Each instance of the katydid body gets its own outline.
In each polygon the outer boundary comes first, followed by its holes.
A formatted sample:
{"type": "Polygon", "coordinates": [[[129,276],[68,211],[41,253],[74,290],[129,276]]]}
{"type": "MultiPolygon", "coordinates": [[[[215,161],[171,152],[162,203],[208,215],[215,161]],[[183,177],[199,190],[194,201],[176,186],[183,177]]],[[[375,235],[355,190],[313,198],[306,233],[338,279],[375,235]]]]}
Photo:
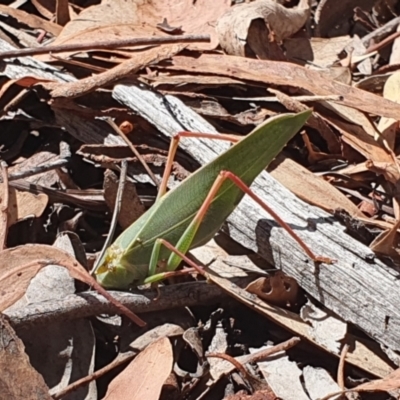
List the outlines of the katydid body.
{"type": "MultiPolygon", "coordinates": [[[[107,288],[125,289],[133,283],[141,283],[154,273],[154,265],[161,261],[168,260],[166,270],[174,270],[179,262],[179,258],[171,256],[171,251],[163,246],[157,246],[157,239],[163,239],[175,246],[183,253],[190,249],[203,245],[213,237],[244,196],[243,189],[238,187],[231,178],[221,181],[201,218],[201,224],[194,224],[193,222],[218,177],[221,175],[221,171],[228,171],[249,187],[253,181],[277,155],[291,138],[299,131],[310,115],[310,110],[299,114],[288,114],[270,119],[235,144],[224,153],[192,174],[178,186],[165,194],[161,192],[154,205],[118,237],[107,251],[95,272],[97,279],[101,285],[107,288]]],[[[163,183],[167,182],[164,175],[163,183]]]]}

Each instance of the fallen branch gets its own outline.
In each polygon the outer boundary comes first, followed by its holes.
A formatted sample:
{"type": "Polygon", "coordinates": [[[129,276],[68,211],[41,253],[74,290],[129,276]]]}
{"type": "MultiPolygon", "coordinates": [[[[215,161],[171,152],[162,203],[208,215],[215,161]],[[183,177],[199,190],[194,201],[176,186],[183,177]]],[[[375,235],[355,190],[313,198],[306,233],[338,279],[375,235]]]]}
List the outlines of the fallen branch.
{"type": "Polygon", "coordinates": [[[113,49],[143,45],[156,45],[178,43],[210,42],[210,35],[178,35],[180,36],[157,37],[139,38],[135,38],[116,40],[98,42],[82,43],[78,43],[62,45],[47,46],[36,48],[30,48],[0,52],[0,60],[7,58],[19,57],[43,54],[64,52],[71,51],[97,50],[106,49],[113,49]]]}

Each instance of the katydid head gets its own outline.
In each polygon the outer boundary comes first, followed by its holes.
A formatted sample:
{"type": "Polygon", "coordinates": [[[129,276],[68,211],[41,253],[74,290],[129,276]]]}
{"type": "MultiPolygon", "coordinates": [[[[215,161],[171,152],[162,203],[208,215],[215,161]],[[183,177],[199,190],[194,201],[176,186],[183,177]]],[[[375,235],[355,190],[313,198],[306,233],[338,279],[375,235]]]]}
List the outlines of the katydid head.
{"type": "Polygon", "coordinates": [[[131,284],[135,279],[135,274],[128,269],[122,262],[122,258],[124,253],[120,246],[113,244],[108,248],[100,265],[95,272],[96,279],[104,288],[111,289],[119,289],[121,290],[128,289],[131,284]]]}

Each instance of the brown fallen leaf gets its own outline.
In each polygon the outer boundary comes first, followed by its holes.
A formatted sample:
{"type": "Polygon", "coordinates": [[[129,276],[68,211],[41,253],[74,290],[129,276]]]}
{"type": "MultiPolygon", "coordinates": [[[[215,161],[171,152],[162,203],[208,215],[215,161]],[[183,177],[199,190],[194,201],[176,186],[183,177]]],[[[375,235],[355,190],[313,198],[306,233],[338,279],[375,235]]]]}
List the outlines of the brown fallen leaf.
{"type": "Polygon", "coordinates": [[[2,15],[8,15],[16,19],[20,22],[34,29],[42,29],[50,33],[56,37],[61,31],[62,27],[54,23],[41,18],[37,16],[32,13],[28,13],[22,10],[12,7],[5,5],[0,5],[0,11],[2,15]]]}
{"type": "MultiPolygon", "coordinates": [[[[330,127],[318,114],[314,112],[312,114],[307,122],[307,124],[316,130],[322,137],[325,141],[331,155],[335,154],[340,153],[340,144],[339,140],[336,135],[330,127]]],[[[282,103],[288,110],[296,112],[304,111],[308,108],[306,105],[295,99],[278,90],[270,88],[268,91],[276,95],[278,101],[282,103]]]]}
{"type": "Polygon", "coordinates": [[[374,252],[386,255],[394,259],[399,259],[400,255],[397,249],[399,242],[399,235],[397,231],[400,226],[400,219],[394,224],[393,224],[392,228],[384,231],[377,236],[369,246],[374,252]]]}
{"type": "MultiPolygon", "coordinates": [[[[62,32],[52,44],[57,45],[79,43],[95,43],[101,41],[133,37],[169,36],[157,27],[166,19],[169,26],[180,27],[185,34],[196,33],[211,34],[211,43],[196,43],[188,45],[192,49],[214,49],[218,44],[218,39],[214,28],[217,18],[230,8],[230,0],[221,0],[217,2],[213,0],[198,0],[194,2],[190,0],[175,1],[171,0],[155,0],[151,1],[133,0],[105,0],[100,4],[89,7],[82,11],[77,18],[66,24],[62,32]]],[[[51,60],[49,56],[42,56],[41,59],[51,60]]],[[[62,53],[57,55],[65,57],[69,53],[62,53]]]]}
{"type": "Polygon", "coordinates": [[[0,272],[0,313],[9,307],[23,296],[31,280],[44,266],[53,264],[62,266],[66,268],[72,277],[89,285],[114,305],[118,310],[140,326],[145,326],[146,324],[126,307],[117,301],[102,287],[97,282],[76,259],[66,252],[48,245],[34,244],[28,244],[1,251],[0,272]]]}
{"type": "Polygon", "coordinates": [[[292,35],[302,28],[308,19],[310,14],[310,7],[307,0],[301,0],[298,6],[291,8],[287,8],[271,0],[257,0],[251,3],[246,3],[235,5],[222,16],[220,18],[216,27],[218,33],[220,45],[227,54],[245,57],[250,55],[251,53],[261,59],[268,59],[269,51],[268,49],[269,43],[268,39],[269,31],[274,35],[276,42],[280,42],[284,39],[292,35]],[[250,28],[258,19],[264,22],[263,27],[257,30],[250,28]],[[259,36],[263,36],[263,40],[259,40],[259,36]]]}
{"type": "Polygon", "coordinates": [[[323,119],[328,122],[342,134],[342,141],[350,146],[367,159],[375,160],[381,162],[392,162],[392,157],[388,151],[384,147],[383,141],[378,141],[371,135],[367,133],[365,127],[357,125],[344,120],[338,117],[334,114],[328,114],[321,112],[320,114],[323,119]]]}
{"type": "Polygon", "coordinates": [[[266,301],[279,306],[292,306],[296,303],[299,291],[299,287],[296,280],[286,275],[283,272],[279,271],[272,276],[268,277],[262,277],[250,283],[245,289],[245,290],[256,295],[260,298],[266,301]]]}
{"type": "Polygon", "coordinates": [[[351,83],[351,72],[349,68],[335,66],[331,66],[340,58],[338,56],[343,49],[351,40],[351,36],[347,35],[346,36],[332,37],[327,38],[315,37],[310,38],[300,37],[288,38],[284,40],[284,46],[286,51],[286,55],[289,60],[306,60],[311,61],[320,68],[325,67],[327,71],[341,69],[341,73],[344,73],[345,80],[339,79],[341,82],[349,84],[351,83]]]}
{"type": "Polygon", "coordinates": [[[168,338],[164,337],[151,344],[132,361],[125,370],[118,375],[109,385],[106,395],[103,400],[158,400],[164,383],[172,371],[173,359],[172,347],[168,338]]]}
{"type": "Polygon", "coordinates": [[[28,217],[40,217],[43,213],[48,203],[48,197],[45,193],[34,194],[26,191],[22,191],[18,190],[13,187],[9,187],[9,196],[8,213],[9,217],[8,222],[8,227],[28,217]]]}
{"type": "MultiPolygon", "coordinates": [[[[394,150],[395,141],[396,135],[396,131],[398,127],[398,121],[394,119],[382,117],[379,122],[378,126],[378,130],[382,139],[385,140],[388,146],[392,150],[394,150]]],[[[400,71],[396,71],[395,73],[388,78],[384,86],[384,90],[383,94],[385,98],[395,102],[400,103],[400,71]]]]}
{"type": "Polygon", "coordinates": [[[270,174],[282,184],[292,191],[296,195],[308,203],[321,208],[329,212],[332,212],[337,209],[344,209],[350,215],[355,218],[359,217],[365,219],[366,217],[357,207],[353,202],[332,185],[320,177],[315,175],[291,159],[278,156],[276,160],[270,165],[269,170],[270,174]]]}
{"type": "Polygon", "coordinates": [[[339,394],[343,394],[353,392],[369,392],[388,391],[395,390],[400,388],[400,368],[394,371],[385,377],[381,379],[373,380],[369,382],[361,384],[353,388],[338,392],[332,393],[319,400],[326,400],[330,398],[339,394]]]}
{"type": "MultiPolygon", "coordinates": [[[[126,229],[144,213],[145,209],[138,196],[135,185],[129,181],[125,183],[120,211],[118,215],[118,222],[123,229],[126,229]]],[[[106,170],[103,188],[104,190],[104,198],[110,210],[114,209],[118,188],[118,183],[116,175],[110,170],[106,170]]]]}
{"type": "Polygon", "coordinates": [[[51,96],[55,98],[59,97],[64,98],[75,98],[91,92],[97,88],[107,86],[129,75],[134,74],[139,70],[147,66],[152,63],[156,63],[169,58],[178,53],[186,46],[182,44],[175,44],[171,45],[166,45],[158,47],[154,47],[144,51],[133,54],[131,58],[112,68],[96,75],[84,78],[80,80],[66,83],[53,82],[43,85],[46,89],[51,90],[51,96]]]}
{"type": "Polygon", "coordinates": [[[336,36],[348,31],[348,21],[353,18],[355,7],[359,7],[368,12],[376,2],[373,0],[365,0],[361,1],[357,0],[349,0],[341,2],[333,0],[321,0],[318,5],[315,14],[316,30],[317,32],[316,36],[327,37],[336,36]]]}
{"type": "Polygon", "coordinates": [[[44,381],[43,377],[34,369],[30,363],[29,358],[25,352],[25,348],[23,343],[16,334],[5,317],[0,314],[0,337],[2,338],[0,342],[0,395],[2,399],[12,400],[29,399],[51,400],[52,398],[49,394],[49,389],[44,381]]]}
{"type": "Polygon", "coordinates": [[[399,165],[394,165],[393,162],[375,162],[372,160],[366,160],[365,165],[366,169],[375,173],[378,175],[383,175],[385,179],[389,182],[393,183],[394,185],[398,185],[400,177],[400,172],[399,165]]]}
{"type": "Polygon", "coordinates": [[[292,63],[263,60],[257,60],[234,56],[203,54],[199,57],[174,56],[171,63],[163,68],[170,70],[190,71],[192,73],[213,74],[276,85],[293,86],[308,90],[315,95],[337,95],[344,97],[341,103],[349,107],[353,107],[374,115],[383,116],[400,120],[400,105],[371,93],[326,78],[317,71],[308,69],[292,63]]]}

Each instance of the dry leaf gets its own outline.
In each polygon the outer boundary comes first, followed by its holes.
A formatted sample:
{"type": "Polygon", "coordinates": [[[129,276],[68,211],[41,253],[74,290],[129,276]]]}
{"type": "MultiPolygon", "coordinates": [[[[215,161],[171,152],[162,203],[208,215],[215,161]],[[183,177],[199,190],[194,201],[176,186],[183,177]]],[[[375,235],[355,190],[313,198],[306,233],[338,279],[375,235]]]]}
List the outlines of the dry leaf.
{"type": "MultiPolygon", "coordinates": [[[[378,127],[379,132],[381,133],[380,137],[385,140],[388,146],[392,150],[394,150],[395,140],[396,136],[396,132],[398,125],[398,121],[394,119],[382,117],[379,122],[378,127]]],[[[385,98],[395,102],[400,103],[400,71],[396,71],[395,73],[388,78],[384,86],[383,94],[385,98]]]]}
{"type": "MultiPolygon", "coordinates": [[[[144,213],[145,209],[138,196],[135,185],[131,182],[127,181],[124,188],[123,193],[121,207],[118,217],[118,222],[123,229],[126,229],[144,213]]],[[[111,211],[114,207],[118,189],[118,183],[116,175],[110,170],[106,170],[103,187],[105,200],[111,211]]]]}
{"type": "Polygon", "coordinates": [[[299,291],[299,287],[296,280],[286,275],[280,271],[279,271],[272,276],[260,278],[252,282],[245,288],[247,291],[256,295],[260,298],[275,305],[286,306],[292,306],[296,303],[299,291]]]}
{"type": "Polygon", "coordinates": [[[389,182],[393,183],[395,185],[397,184],[400,178],[400,174],[399,165],[394,165],[393,162],[376,162],[372,160],[367,160],[365,163],[365,167],[370,171],[374,172],[378,175],[383,175],[385,179],[389,182]]]}
{"type": "Polygon", "coordinates": [[[284,39],[292,35],[302,28],[308,19],[310,12],[310,8],[307,0],[301,0],[298,6],[290,9],[270,0],[257,0],[253,2],[235,5],[219,19],[216,29],[218,33],[220,45],[227,54],[245,57],[251,55],[263,59],[268,59],[270,53],[268,49],[269,43],[268,37],[270,31],[278,43],[284,39]],[[256,21],[264,21],[260,26],[256,21]]]}
{"type": "Polygon", "coordinates": [[[2,399],[13,400],[30,399],[51,400],[52,398],[49,394],[49,389],[46,385],[42,376],[33,368],[25,351],[24,345],[14,331],[5,317],[0,314],[0,368],[1,372],[0,377],[0,396],[2,399]]]}
{"type": "Polygon", "coordinates": [[[22,220],[28,217],[40,217],[44,211],[48,203],[48,197],[45,193],[35,194],[25,191],[20,191],[10,186],[9,189],[8,222],[8,226],[10,226],[17,222],[22,220]]]}
{"type": "MultiPolygon", "coordinates": [[[[394,40],[393,44],[389,62],[389,65],[395,65],[399,64],[400,60],[400,38],[398,37],[394,40]]],[[[400,25],[398,25],[397,28],[397,32],[400,32],[400,25]]]]}
{"type": "Polygon", "coordinates": [[[361,126],[345,121],[341,118],[339,118],[332,114],[321,114],[322,118],[336,128],[342,133],[342,141],[350,146],[367,159],[375,160],[381,162],[392,162],[392,158],[388,151],[383,146],[382,142],[376,141],[374,137],[367,133],[365,127],[361,126]]]}
{"type": "Polygon", "coordinates": [[[324,67],[330,70],[340,68],[344,71],[348,72],[346,75],[346,82],[340,81],[349,84],[351,83],[351,72],[349,68],[331,66],[339,59],[338,55],[351,40],[350,35],[326,38],[314,37],[310,38],[300,37],[288,38],[284,40],[284,46],[286,51],[286,55],[289,60],[297,60],[312,61],[313,65],[320,67],[324,67]]]}
{"type": "Polygon", "coordinates": [[[356,205],[337,189],[320,177],[316,176],[305,168],[289,158],[284,159],[279,156],[272,164],[269,169],[272,176],[289,189],[299,197],[310,204],[315,205],[329,212],[332,212],[337,209],[344,209],[353,217],[365,218],[365,215],[358,209],[356,205]]]}
{"type": "Polygon", "coordinates": [[[150,1],[134,0],[103,0],[101,4],[90,7],[81,12],[78,17],[68,23],[53,44],[56,45],[78,43],[94,43],[107,40],[118,40],[124,38],[160,36],[170,36],[157,26],[166,20],[169,26],[181,27],[183,34],[211,34],[211,43],[189,44],[190,49],[213,49],[219,44],[214,27],[219,16],[229,9],[230,0],[198,0],[194,2],[190,0],[175,1],[171,0],[154,0],[150,1]]]}
{"type": "Polygon", "coordinates": [[[391,229],[384,231],[377,236],[370,245],[370,248],[375,252],[386,255],[395,259],[399,259],[399,253],[396,249],[398,248],[399,238],[397,230],[399,229],[400,225],[400,220],[398,220],[392,227],[391,229]]]}
{"type": "Polygon", "coordinates": [[[366,11],[371,10],[372,6],[377,2],[374,0],[362,0],[364,1],[354,0],[341,1],[331,0],[321,0],[317,7],[315,15],[315,20],[317,24],[316,29],[316,36],[325,37],[337,36],[343,33],[347,33],[349,28],[349,21],[353,18],[354,12],[354,8],[359,7],[366,11]]]}
{"type": "MultiPolygon", "coordinates": [[[[268,384],[277,398],[288,400],[310,400],[306,393],[301,380],[302,371],[295,361],[290,361],[284,350],[271,357],[268,361],[257,362],[257,365],[268,384]]],[[[254,349],[250,349],[251,353],[255,351],[254,349]]]]}
{"type": "Polygon", "coordinates": [[[325,348],[333,354],[340,354],[343,343],[350,339],[347,336],[348,328],[348,324],[332,313],[326,311],[314,304],[309,300],[300,310],[300,315],[303,320],[309,324],[309,332],[312,337],[325,348]]]}
{"type": "Polygon", "coordinates": [[[241,57],[203,54],[199,57],[173,56],[171,65],[164,68],[171,70],[190,71],[191,73],[214,74],[252,81],[276,85],[293,86],[308,90],[316,95],[338,95],[343,96],[342,104],[376,115],[383,116],[400,120],[400,105],[363,90],[357,89],[339,82],[326,79],[318,71],[310,70],[295,64],[264,60],[256,60],[241,57]]]}
{"type": "Polygon", "coordinates": [[[33,29],[42,29],[50,33],[55,36],[59,34],[62,29],[62,27],[56,24],[41,18],[37,16],[32,13],[28,13],[22,10],[8,6],[4,5],[0,5],[0,12],[3,16],[8,15],[16,19],[23,24],[28,26],[33,29]]]}
{"type": "Polygon", "coordinates": [[[356,391],[388,391],[400,388],[400,369],[397,369],[390,374],[382,379],[374,380],[370,382],[364,383],[351,390],[356,391]]]}
{"type": "Polygon", "coordinates": [[[119,374],[110,384],[104,400],[158,400],[164,383],[172,371],[173,359],[172,347],[168,338],[161,338],[150,345],[133,360],[124,371],[119,374]]]}
{"type": "Polygon", "coordinates": [[[152,63],[156,63],[167,59],[180,52],[186,46],[182,44],[174,44],[172,45],[165,45],[158,47],[152,47],[141,52],[137,52],[129,59],[112,68],[93,76],[91,76],[75,81],[61,84],[58,82],[54,83],[42,84],[46,89],[51,90],[51,96],[54,98],[60,97],[65,98],[74,98],[91,92],[100,87],[108,86],[125,77],[133,74],[152,63]]]}
{"type": "Polygon", "coordinates": [[[388,391],[395,390],[400,388],[400,368],[394,371],[385,377],[381,379],[373,380],[369,382],[361,384],[351,389],[346,390],[338,392],[332,393],[329,395],[320,400],[326,400],[338,394],[342,394],[352,392],[369,392],[388,391]]]}

